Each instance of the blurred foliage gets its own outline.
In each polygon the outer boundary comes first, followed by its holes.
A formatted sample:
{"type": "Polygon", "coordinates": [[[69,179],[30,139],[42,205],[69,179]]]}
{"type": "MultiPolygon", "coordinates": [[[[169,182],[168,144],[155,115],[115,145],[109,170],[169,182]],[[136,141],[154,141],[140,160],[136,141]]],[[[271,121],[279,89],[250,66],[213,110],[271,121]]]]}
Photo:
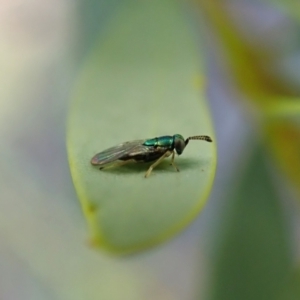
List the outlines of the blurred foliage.
{"type": "MultiPolygon", "coordinates": [[[[283,49],[269,46],[265,47],[252,43],[249,37],[246,38],[233,20],[228,5],[230,2],[216,0],[208,1],[204,1],[198,0],[201,11],[201,16],[205,16],[209,27],[212,28],[217,37],[221,43],[222,50],[230,71],[240,91],[245,95],[253,110],[249,111],[254,117],[254,122],[259,121],[262,126],[259,130],[266,135],[266,141],[271,143],[266,144],[279,167],[288,177],[300,194],[299,173],[300,175],[300,145],[297,138],[300,134],[299,128],[300,110],[300,92],[299,87],[296,89],[288,84],[284,77],[284,71],[281,77],[273,73],[273,67],[281,57],[283,49]],[[276,115],[269,116],[274,112],[276,110],[276,115]]],[[[291,39],[295,36],[291,35],[290,42],[296,47],[300,48],[300,44],[291,39]]]]}
{"type": "MultiPolygon", "coordinates": [[[[228,64],[230,71],[233,75],[239,89],[248,96],[250,100],[254,102],[260,110],[268,109],[270,105],[274,105],[279,101],[284,101],[283,97],[300,95],[300,89],[294,90],[281,78],[276,74],[272,73],[272,67],[277,61],[281,54],[282,49],[254,43],[254,35],[252,39],[244,35],[242,30],[238,26],[237,22],[233,20],[233,16],[229,5],[231,1],[226,1],[214,0],[210,1],[194,0],[200,5],[201,17],[205,18],[208,24],[221,43],[222,50],[225,60],[225,64],[228,64]]],[[[244,19],[240,15],[239,19],[244,19]]]]}
{"type": "Polygon", "coordinates": [[[85,1],[79,1],[78,5],[79,17],[79,28],[78,35],[79,39],[77,47],[78,52],[81,56],[85,57],[91,49],[95,44],[96,39],[99,42],[112,18],[114,17],[120,8],[124,5],[124,1],[118,0],[87,0],[85,1]]]}
{"type": "MultiPolygon", "coordinates": [[[[282,70],[282,74],[274,73],[274,65],[278,65],[278,60],[282,59],[283,53],[287,56],[299,52],[299,35],[290,35],[288,41],[290,45],[280,48],[280,45],[273,47],[267,44],[268,39],[266,35],[264,44],[255,42],[254,32],[248,27],[248,37],[239,27],[243,19],[243,15],[234,19],[234,13],[243,13],[243,11],[232,11],[234,3],[230,1],[196,1],[200,8],[201,14],[206,20],[208,26],[218,39],[228,72],[232,76],[240,95],[248,101],[244,110],[251,115],[264,149],[260,149],[248,162],[245,156],[247,167],[244,173],[239,174],[239,185],[232,184],[232,193],[238,187],[234,197],[229,200],[230,210],[221,215],[222,225],[219,229],[220,246],[212,259],[213,268],[208,299],[278,299],[286,290],[286,295],[281,299],[300,299],[299,289],[294,288],[297,276],[291,278],[293,271],[290,230],[286,226],[283,207],[279,203],[278,190],[272,185],[266,163],[270,153],[278,167],[273,169],[283,171],[279,177],[283,179],[283,174],[300,195],[300,115],[299,86],[290,85],[285,77],[286,73],[282,70]],[[284,52],[288,46],[290,53],[284,52]],[[289,292],[287,287],[293,287],[289,292]]],[[[259,7],[263,2],[252,3],[253,6],[259,7]]],[[[293,9],[298,5],[294,2],[288,9],[293,9]]],[[[295,22],[294,17],[286,21],[295,22]]],[[[294,27],[299,29],[299,22],[294,27]]],[[[281,5],[288,7],[287,2],[281,5]]]]}
{"type": "Polygon", "coordinates": [[[223,214],[216,245],[218,245],[213,262],[214,266],[211,285],[207,296],[208,300],[252,300],[275,299],[285,286],[291,269],[291,251],[289,243],[289,233],[284,213],[269,169],[265,159],[266,153],[258,146],[254,151],[246,164],[246,168],[242,170],[240,178],[231,185],[237,189],[230,193],[227,210],[223,214]]]}
{"type": "Polygon", "coordinates": [[[264,0],[266,1],[273,5],[275,4],[277,6],[285,12],[289,13],[291,17],[296,19],[299,20],[300,20],[300,2],[296,0],[264,0]]]}
{"type": "Polygon", "coordinates": [[[289,276],[287,285],[284,288],[275,298],[277,300],[299,300],[300,292],[300,269],[298,268],[289,276]]]}
{"type": "Polygon", "coordinates": [[[268,121],[265,125],[266,136],[272,150],[275,158],[283,171],[284,171],[288,174],[291,181],[298,190],[299,192],[300,182],[300,115],[296,114],[272,118],[270,117],[268,121]]]}
{"type": "MultiPolygon", "coordinates": [[[[178,174],[165,161],[147,181],[143,177],[145,169],[135,165],[104,172],[90,166],[89,159],[98,151],[122,141],[178,132],[186,136],[192,134],[214,134],[204,95],[206,78],[201,65],[202,52],[196,46],[198,29],[192,19],[195,15],[188,2],[168,0],[143,1],[89,0],[76,2],[78,11],[73,15],[73,1],[4,1],[1,12],[2,104],[1,149],[1,206],[0,229],[1,299],[128,300],[141,299],[178,300],[182,282],[176,284],[189,257],[192,246],[184,244],[189,239],[180,239],[184,250],[169,251],[175,245],[171,243],[159,260],[159,250],[125,258],[116,258],[91,249],[86,241],[85,223],[77,204],[68,175],[63,144],[63,114],[70,78],[76,77],[70,115],[75,124],[67,136],[72,172],[85,214],[94,243],[104,245],[107,249],[125,253],[159,243],[176,233],[190,222],[202,208],[210,191],[216,163],[215,144],[190,143],[177,165],[183,171],[178,174]],[[78,54],[77,73],[66,65],[74,53],[78,54]],[[75,48],[72,38],[78,38],[75,48]]],[[[293,234],[294,215],[288,211],[290,193],[283,188],[289,182],[300,194],[299,53],[300,44],[299,1],[267,0],[194,0],[201,12],[199,20],[205,19],[209,31],[208,38],[218,39],[217,50],[227,70],[228,87],[234,81],[239,94],[236,104],[245,100],[245,112],[252,116],[260,143],[247,146],[253,153],[250,158],[243,152],[242,162],[235,158],[228,163],[230,170],[220,168],[220,181],[234,173],[228,198],[222,189],[218,201],[227,208],[217,219],[214,206],[213,222],[220,220],[209,267],[200,272],[210,279],[205,300],[274,300],[300,300],[299,250],[293,234]],[[283,31],[273,28],[272,41],[260,22],[269,18],[262,13],[251,25],[242,6],[246,3],[258,15],[262,4],[281,13],[283,31]],[[244,164],[245,168],[233,173],[244,164]]],[[[223,151],[228,145],[220,144],[220,159],[226,160],[223,151]]],[[[216,128],[226,134],[222,123],[215,120],[216,128]]],[[[206,264],[208,256],[201,250],[201,257],[206,264]]],[[[226,142],[235,135],[234,131],[226,135],[226,142]]],[[[191,268],[197,266],[192,257],[191,268]]],[[[202,61],[210,60],[208,54],[202,61]]]]}

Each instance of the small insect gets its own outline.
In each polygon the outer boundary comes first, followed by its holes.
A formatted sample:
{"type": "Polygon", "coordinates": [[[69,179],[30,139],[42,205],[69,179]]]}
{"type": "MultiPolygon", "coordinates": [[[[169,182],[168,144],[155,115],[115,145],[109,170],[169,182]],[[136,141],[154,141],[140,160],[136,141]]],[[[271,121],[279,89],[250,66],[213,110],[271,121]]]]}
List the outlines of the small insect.
{"type": "Polygon", "coordinates": [[[150,175],[152,171],[163,159],[172,155],[171,164],[179,173],[179,170],[174,162],[175,154],[175,150],[178,155],[181,155],[185,147],[186,147],[190,140],[204,140],[208,142],[212,142],[212,140],[209,136],[203,135],[190,137],[185,140],[179,133],[172,136],[164,136],[141,140],[137,140],[125,142],[96,154],[91,160],[91,164],[100,166],[100,170],[109,167],[121,166],[133,162],[154,162],[149,168],[145,174],[145,179],[150,175]]]}

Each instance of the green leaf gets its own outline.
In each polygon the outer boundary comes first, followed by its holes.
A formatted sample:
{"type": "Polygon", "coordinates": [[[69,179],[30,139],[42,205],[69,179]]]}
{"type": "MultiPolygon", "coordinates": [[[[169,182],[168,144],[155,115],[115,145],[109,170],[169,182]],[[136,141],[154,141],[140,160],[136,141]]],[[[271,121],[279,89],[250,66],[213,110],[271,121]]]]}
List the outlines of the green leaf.
{"type": "Polygon", "coordinates": [[[299,155],[300,151],[300,107],[299,98],[293,98],[293,100],[286,100],[281,102],[280,105],[273,105],[268,112],[267,112],[263,129],[266,136],[267,145],[270,149],[271,156],[273,156],[274,160],[278,165],[280,171],[283,171],[283,174],[286,175],[288,180],[293,184],[295,189],[298,194],[298,200],[300,197],[300,159],[299,155]]]}
{"type": "Polygon", "coordinates": [[[156,1],[126,1],[112,20],[105,34],[87,59],[78,80],[71,103],[67,137],[68,155],[73,181],[88,223],[93,244],[114,252],[127,253],[151,246],[172,236],[189,223],[199,212],[205,203],[210,191],[215,173],[216,159],[215,142],[191,141],[180,158],[176,157],[175,161],[181,172],[176,172],[167,160],[160,164],[146,180],[144,175],[149,165],[145,164],[128,165],[101,171],[90,164],[92,156],[107,148],[126,141],[179,133],[186,137],[191,135],[206,134],[213,137],[213,132],[203,93],[203,88],[198,50],[193,39],[191,30],[181,8],[176,2],[170,0],[156,1]]]}
{"type": "Polygon", "coordinates": [[[280,300],[296,300],[300,299],[300,267],[298,266],[290,275],[288,279],[288,281],[285,287],[284,288],[283,292],[279,294],[279,296],[275,299],[280,300]]]}
{"type": "Polygon", "coordinates": [[[213,300],[254,300],[277,299],[278,294],[282,292],[291,269],[291,247],[288,237],[288,229],[282,208],[270,176],[264,153],[261,149],[256,149],[254,154],[248,162],[247,167],[241,178],[235,194],[228,204],[229,210],[220,218],[223,218],[218,238],[218,250],[214,259],[214,263],[208,299],[213,300]]]}

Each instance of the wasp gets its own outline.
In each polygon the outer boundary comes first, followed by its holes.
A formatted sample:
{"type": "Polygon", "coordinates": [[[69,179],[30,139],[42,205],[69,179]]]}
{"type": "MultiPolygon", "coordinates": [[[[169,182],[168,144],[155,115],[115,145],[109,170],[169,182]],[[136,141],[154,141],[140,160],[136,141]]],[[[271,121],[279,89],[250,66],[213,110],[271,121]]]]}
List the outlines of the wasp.
{"type": "Polygon", "coordinates": [[[99,166],[101,170],[107,167],[115,167],[124,165],[128,163],[136,163],[141,162],[145,163],[149,162],[153,162],[145,174],[145,179],[149,176],[154,168],[161,163],[163,159],[172,155],[171,164],[179,173],[179,170],[174,161],[175,157],[175,151],[180,156],[190,140],[203,140],[208,142],[212,142],[212,139],[206,135],[192,136],[185,139],[179,133],[172,136],[162,136],[148,139],[128,141],[107,149],[95,155],[91,160],[91,164],[99,166]]]}

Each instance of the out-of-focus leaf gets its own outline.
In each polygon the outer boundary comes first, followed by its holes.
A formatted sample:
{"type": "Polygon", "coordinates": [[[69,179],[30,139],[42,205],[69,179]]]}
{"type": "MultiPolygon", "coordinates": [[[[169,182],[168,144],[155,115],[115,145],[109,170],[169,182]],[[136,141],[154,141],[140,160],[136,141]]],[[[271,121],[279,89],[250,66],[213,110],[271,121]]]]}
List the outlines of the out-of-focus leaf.
{"type": "Polygon", "coordinates": [[[242,92],[245,93],[250,104],[254,104],[259,109],[254,110],[256,114],[254,117],[261,121],[261,130],[265,135],[266,146],[270,146],[274,155],[275,161],[288,176],[295,185],[298,190],[300,186],[300,146],[299,139],[300,135],[299,126],[299,98],[296,91],[289,88],[285,80],[280,80],[279,76],[273,77],[268,70],[276,63],[278,53],[270,47],[263,47],[255,46],[248,38],[244,36],[234,23],[227,6],[225,2],[217,0],[208,1],[196,0],[199,3],[204,15],[220,40],[222,49],[225,53],[225,57],[237,83],[242,92]]]}
{"type": "Polygon", "coordinates": [[[274,107],[266,119],[265,126],[266,136],[271,150],[275,159],[278,163],[280,167],[285,173],[294,185],[296,189],[300,192],[300,106],[296,100],[294,103],[290,103],[282,106],[274,107]]]}
{"type": "Polygon", "coordinates": [[[252,300],[275,299],[284,286],[290,270],[290,248],[287,236],[287,230],[281,206],[270,177],[264,158],[264,154],[259,148],[249,161],[245,171],[240,177],[240,181],[236,193],[229,202],[229,210],[223,215],[217,243],[219,247],[213,261],[211,283],[207,300],[252,300]]]}
{"type": "Polygon", "coordinates": [[[81,37],[79,46],[77,44],[77,49],[84,57],[91,48],[95,42],[95,39],[99,40],[105,31],[106,27],[110,22],[114,15],[123,4],[123,0],[80,0],[78,9],[79,13],[79,22],[78,26],[79,36],[81,37]]]}
{"type": "Polygon", "coordinates": [[[1,153],[3,159],[0,165],[2,171],[0,175],[1,191],[0,203],[1,207],[0,216],[0,247],[1,283],[0,299],[40,300],[44,299],[83,300],[105,299],[112,300],[135,300],[146,299],[149,292],[149,281],[151,277],[142,272],[137,273],[131,268],[93,251],[84,240],[83,219],[74,200],[73,193],[68,193],[68,179],[64,182],[66,189],[62,192],[43,188],[45,177],[33,178],[28,175],[28,169],[33,166],[24,162],[26,168],[15,163],[16,154],[20,157],[25,154],[2,146],[1,153]]]}
{"type": "Polygon", "coordinates": [[[281,8],[285,11],[289,13],[297,19],[300,20],[300,3],[299,1],[291,0],[266,0],[269,2],[276,5],[281,8]]]}
{"type": "Polygon", "coordinates": [[[67,141],[70,166],[74,184],[81,202],[83,210],[88,222],[93,244],[115,252],[124,253],[147,247],[162,241],[176,233],[189,223],[201,210],[211,189],[216,163],[215,143],[191,141],[181,157],[176,159],[180,172],[176,173],[167,160],[156,168],[148,179],[143,177],[149,165],[140,164],[101,171],[90,164],[91,157],[102,150],[125,141],[179,133],[185,136],[200,134],[213,135],[209,114],[204,99],[198,50],[193,40],[190,28],[178,3],[170,0],[156,1],[125,1],[112,20],[105,35],[88,58],[76,85],[71,103],[67,141]]]}
{"type": "Polygon", "coordinates": [[[295,270],[289,278],[288,281],[287,285],[284,288],[283,292],[278,295],[280,296],[275,299],[280,300],[299,300],[300,298],[300,268],[298,267],[299,268],[295,270]]]}
{"type": "Polygon", "coordinates": [[[273,76],[271,69],[278,57],[278,53],[271,48],[264,49],[253,45],[239,30],[231,18],[226,3],[218,0],[207,1],[203,0],[193,0],[198,3],[203,15],[207,20],[209,26],[213,29],[221,43],[222,52],[238,86],[240,90],[250,97],[250,101],[256,104],[260,108],[267,108],[272,105],[281,101],[283,95],[288,96],[297,93],[290,88],[277,74],[273,76]]]}

